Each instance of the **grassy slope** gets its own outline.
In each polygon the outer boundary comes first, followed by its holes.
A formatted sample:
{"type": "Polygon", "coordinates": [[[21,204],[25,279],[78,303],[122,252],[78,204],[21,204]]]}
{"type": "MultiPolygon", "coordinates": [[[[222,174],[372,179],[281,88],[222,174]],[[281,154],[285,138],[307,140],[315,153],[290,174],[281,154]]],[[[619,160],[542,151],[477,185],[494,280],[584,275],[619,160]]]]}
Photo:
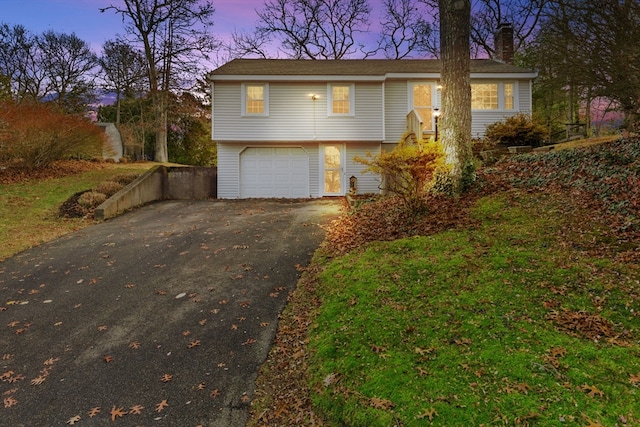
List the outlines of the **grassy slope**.
{"type": "Polygon", "coordinates": [[[139,173],[150,166],[146,164],[102,164],[101,168],[88,170],[76,174],[42,179],[25,180],[17,183],[0,183],[0,250],[0,260],[6,257],[33,246],[53,239],[62,235],[92,223],[82,219],[60,219],[57,215],[59,206],[68,198],[77,192],[90,189],[114,176],[131,172],[139,173]]]}
{"type": "Polygon", "coordinates": [[[640,425],[640,344],[640,332],[638,271],[590,254],[588,250],[600,246],[603,226],[595,222],[589,234],[573,235],[568,243],[562,233],[571,219],[564,216],[567,201],[558,196],[512,194],[481,198],[472,213],[482,222],[477,228],[375,244],[362,251],[330,262],[320,279],[319,296],[323,303],[311,336],[311,363],[313,399],[317,409],[337,425],[364,426],[417,426],[429,424],[442,426],[501,425],[587,425],[591,421],[613,426],[623,419],[640,425]]]}
{"type": "Polygon", "coordinates": [[[250,426],[312,425],[369,426],[571,425],[596,427],[640,425],[640,262],[640,138],[582,150],[520,156],[481,173],[491,191],[483,197],[476,196],[451,203],[437,201],[425,223],[404,227],[390,203],[350,212],[328,230],[328,242],[338,253],[317,255],[311,269],[303,276],[281,320],[275,345],[260,375],[250,426]],[[389,242],[362,243],[381,239],[389,242]]]}

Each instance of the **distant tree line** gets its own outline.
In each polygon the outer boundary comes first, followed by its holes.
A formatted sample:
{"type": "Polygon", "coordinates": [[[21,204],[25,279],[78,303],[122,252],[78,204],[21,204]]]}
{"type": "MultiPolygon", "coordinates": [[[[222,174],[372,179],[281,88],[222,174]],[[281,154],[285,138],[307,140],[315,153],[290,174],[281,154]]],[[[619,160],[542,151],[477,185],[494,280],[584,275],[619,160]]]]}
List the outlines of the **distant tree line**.
{"type": "MultiPolygon", "coordinates": [[[[321,59],[408,58],[440,58],[439,2],[435,0],[384,0],[373,9],[371,0],[266,0],[258,10],[254,29],[234,32],[230,41],[223,43],[212,33],[214,9],[210,1],[188,0],[125,0],[100,10],[121,15],[125,34],[117,39],[107,41],[99,54],[92,52],[89,45],[75,35],[51,31],[33,34],[20,25],[0,24],[0,98],[18,103],[35,101],[52,103],[65,112],[79,115],[95,102],[101,90],[115,94],[115,105],[100,109],[100,118],[126,126],[141,148],[137,155],[150,155],[159,162],[168,160],[178,152],[185,153],[191,150],[188,132],[176,125],[190,117],[200,117],[199,134],[206,128],[207,85],[203,78],[205,58],[219,63],[238,57],[321,59]]],[[[516,64],[538,70],[539,77],[534,84],[534,112],[550,128],[561,128],[566,122],[589,121],[591,101],[602,98],[609,100],[611,109],[622,112],[630,129],[638,125],[640,110],[640,0],[476,0],[471,3],[469,40],[471,57],[494,57],[494,30],[503,22],[513,23],[516,64]]],[[[205,144],[199,136],[197,146],[205,144]]]]}

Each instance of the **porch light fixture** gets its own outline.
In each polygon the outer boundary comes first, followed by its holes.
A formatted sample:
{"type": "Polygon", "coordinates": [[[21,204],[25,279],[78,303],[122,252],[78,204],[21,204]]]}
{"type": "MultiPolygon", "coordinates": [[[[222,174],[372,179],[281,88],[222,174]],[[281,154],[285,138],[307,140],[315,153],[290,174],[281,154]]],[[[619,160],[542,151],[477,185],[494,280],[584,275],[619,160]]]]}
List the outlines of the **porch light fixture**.
{"type": "Polygon", "coordinates": [[[435,121],[435,141],[438,141],[438,119],[441,113],[438,107],[433,109],[433,114],[435,121]]]}
{"type": "Polygon", "coordinates": [[[310,97],[313,102],[313,140],[317,140],[316,127],[316,105],[315,101],[319,99],[319,95],[314,93],[310,94],[310,97]]]}

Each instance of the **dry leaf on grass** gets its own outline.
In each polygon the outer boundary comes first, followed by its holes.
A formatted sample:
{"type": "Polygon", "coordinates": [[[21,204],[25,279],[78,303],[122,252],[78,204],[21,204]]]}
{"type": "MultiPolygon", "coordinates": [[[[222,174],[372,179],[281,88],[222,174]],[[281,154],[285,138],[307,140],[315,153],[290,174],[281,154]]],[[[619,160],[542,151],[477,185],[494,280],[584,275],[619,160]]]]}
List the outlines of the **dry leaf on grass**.
{"type": "Polygon", "coordinates": [[[375,397],[370,399],[370,403],[372,407],[379,409],[385,410],[389,410],[395,406],[390,400],[378,398],[375,397]]]}

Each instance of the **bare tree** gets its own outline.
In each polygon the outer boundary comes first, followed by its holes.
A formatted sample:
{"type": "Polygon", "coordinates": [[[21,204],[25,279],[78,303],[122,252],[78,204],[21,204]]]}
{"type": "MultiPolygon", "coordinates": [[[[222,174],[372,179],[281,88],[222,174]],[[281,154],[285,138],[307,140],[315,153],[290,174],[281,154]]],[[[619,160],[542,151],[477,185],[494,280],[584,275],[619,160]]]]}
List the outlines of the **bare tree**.
{"type": "Polygon", "coordinates": [[[268,50],[269,44],[271,41],[269,34],[262,32],[258,32],[234,31],[232,34],[232,42],[228,48],[229,54],[232,58],[243,57],[255,57],[265,59],[270,57],[268,50]]]}
{"type": "Polygon", "coordinates": [[[10,26],[6,24],[0,24],[0,75],[4,75],[12,97],[17,103],[26,100],[39,100],[44,96],[46,75],[45,70],[41,63],[42,59],[37,43],[37,38],[20,25],[10,26]]]}
{"type": "Polygon", "coordinates": [[[495,58],[494,34],[499,25],[505,23],[512,23],[514,30],[514,51],[517,52],[522,50],[526,44],[530,42],[539,29],[539,25],[548,4],[549,0],[475,0],[473,7],[473,13],[471,21],[471,39],[474,57],[487,55],[491,58],[495,58]]]}
{"type": "Polygon", "coordinates": [[[42,56],[42,61],[41,65],[45,73],[47,85],[46,95],[51,97],[67,111],[72,112],[81,112],[95,96],[94,79],[95,75],[94,71],[98,64],[97,57],[91,50],[87,42],[83,41],[74,34],[68,34],[46,31],[37,40],[37,44],[42,56]]]}
{"type": "Polygon", "coordinates": [[[109,40],[103,44],[103,55],[99,58],[100,65],[104,74],[105,86],[106,89],[115,91],[116,95],[116,123],[120,124],[120,117],[121,101],[123,97],[136,95],[135,94],[145,81],[147,74],[147,68],[144,56],[141,52],[136,50],[129,44],[122,40],[109,40]]]}
{"type": "Polygon", "coordinates": [[[280,50],[286,55],[293,58],[322,59],[338,59],[351,57],[359,52],[365,43],[357,41],[357,36],[368,31],[371,8],[367,0],[267,0],[263,8],[257,12],[259,20],[254,39],[260,41],[276,39],[280,42],[280,50]]]}
{"type": "Polygon", "coordinates": [[[438,57],[437,43],[434,39],[433,19],[434,11],[428,7],[425,3],[418,0],[384,0],[382,17],[380,22],[381,26],[380,36],[378,43],[386,58],[393,59],[407,58],[416,55],[426,55],[434,57],[438,57]],[[431,14],[431,20],[425,17],[431,14]]]}
{"type": "Polygon", "coordinates": [[[459,193],[464,190],[467,181],[473,173],[472,165],[471,138],[471,100],[470,77],[470,15],[471,7],[470,0],[439,0],[440,26],[440,39],[442,68],[441,72],[442,94],[442,114],[440,118],[441,140],[446,152],[447,162],[451,167],[450,176],[453,193],[459,193]]]}
{"type": "Polygon", "coordinates": [[[199,61],[218,48],[218,42],[208,31],[212,25],[213,5],[209,0],[123,0],[124,6],[110,5],[100,11],[111,10],[121,15],[126,24],[126,31],[133,40],[141,45],[147,63],[149,88],[153,102],[156,131],[155,160],[161,162],[168,161],[167,138],[167,117],[169,105],[169,94],[171,90],[186,84],[185,80],[194,81],[201,67],[199,61]]]}

